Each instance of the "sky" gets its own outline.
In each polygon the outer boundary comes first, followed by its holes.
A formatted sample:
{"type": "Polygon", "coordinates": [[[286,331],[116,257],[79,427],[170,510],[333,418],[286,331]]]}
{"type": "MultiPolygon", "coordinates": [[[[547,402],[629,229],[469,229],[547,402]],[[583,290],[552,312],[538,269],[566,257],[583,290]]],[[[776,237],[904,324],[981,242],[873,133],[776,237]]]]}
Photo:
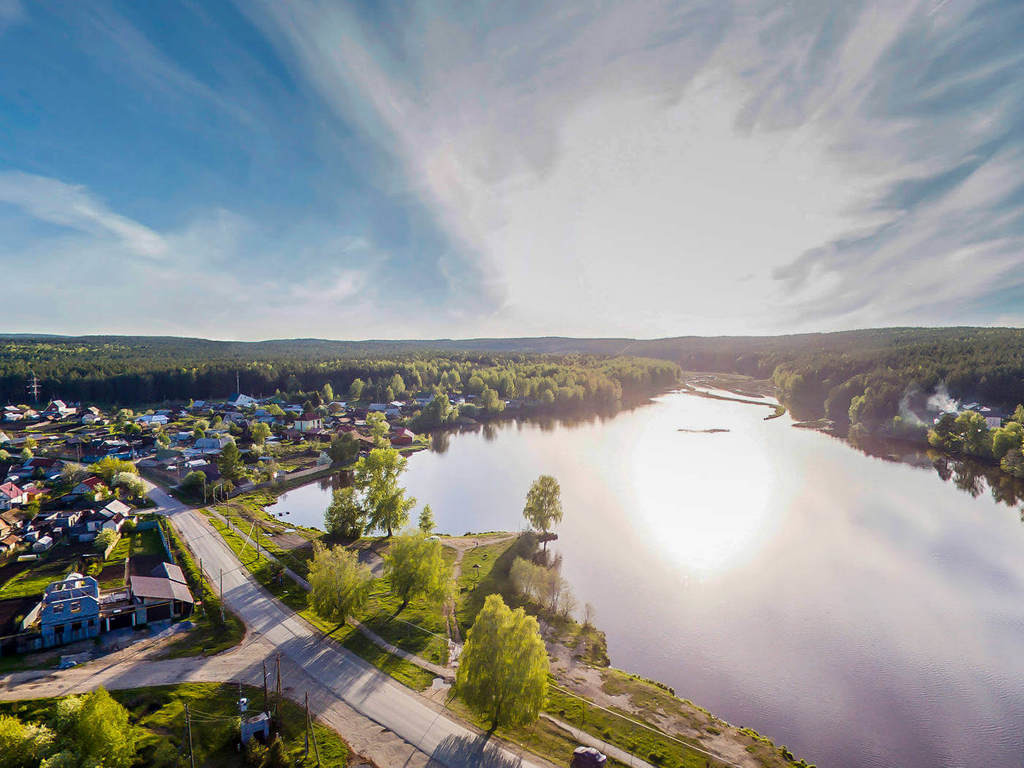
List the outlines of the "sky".
{"type": "Polygon", "coordinates": [[[0,331],[187,335],[231,339],[310,337],[347,339],[562,335],[635,337],[782,333],[896,325],[1024,325],[1024,4],[1020,0],[863,2],[850,0],[540,3],[266,1],[125,3],[0,1],[0,331]]]}

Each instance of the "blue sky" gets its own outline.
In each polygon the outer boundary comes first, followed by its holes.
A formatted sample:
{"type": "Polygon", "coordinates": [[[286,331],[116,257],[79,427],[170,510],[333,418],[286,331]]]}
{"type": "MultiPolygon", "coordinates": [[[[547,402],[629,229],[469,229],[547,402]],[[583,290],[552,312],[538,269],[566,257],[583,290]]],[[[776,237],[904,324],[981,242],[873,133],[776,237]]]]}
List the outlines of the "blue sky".
{"type": "Polygon", "coordinates": [[[1024,311],[1024,4],[1017,2],[820,2],[419,3],[260,2],[58,3],[0,0],[0,265],[5,281],[3,331],[152,333],[247,339],[305,336],[355,338],[558,334],[636,336],[791,332],[900,324],[1023,324],[1024,311]]]}

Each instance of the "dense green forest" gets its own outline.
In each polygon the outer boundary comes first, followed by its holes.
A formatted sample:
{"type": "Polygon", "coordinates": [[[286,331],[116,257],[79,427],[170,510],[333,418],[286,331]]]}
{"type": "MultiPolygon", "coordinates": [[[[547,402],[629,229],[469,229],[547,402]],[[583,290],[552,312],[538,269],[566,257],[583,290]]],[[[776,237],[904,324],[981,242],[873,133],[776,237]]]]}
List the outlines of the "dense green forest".
{"type": "Polygon", "coordinates": [[[637,342],[626,347],[626,353],[671,359],[689,370],[736,372],[775,380],[781,401],[800,419],[830,418],[840,430],[854,425],[871,432],[912,431],[921,427],[913,415],[926,416],[928,397],[940,392],[960,401],[978,401],[1010,413],[1024,398],[1024,330],[1003,328],[894,328],[770,337],[679,338],[637,342]]]}
{"type": "Polygon", "coordinates": [[[373,395],[383,399],[394,374],[398,374],[409,392],[443,385],[446,372],[450,391],[459,391],[475,375],[502,397],[551,398],[559,402],[611,401],[648,392],[671,383],[676,369],[651,360],[671,361],[688,370],[736,372],[775,380],[781,399],[799,419],[831,418],[841,431],[852,425],[871,432],[886,433],[924,426],[913,422],[912,412],[926,417],[927,398],[939,391],[961,401],[976,400],[1009,412],[1024,399],[1024,330],[1001,328],[894,328],[767,337],[681,337],[651,340],[544,338],[348,342],[310,339],[255,342],[229,342],[167,337],[0,337],[0,401],[23,402],[26,378],[32,370],[41,380],[45,397],[127,404],[174,399],[223,397],[234,391],[237,371],[243,391],[254,394],[317,389],[327,382],[342,396],[357,377],[368,384],[373,395]]]}
{"type": "Polygon", "coordinates": [[[668,361],[586,354],[550,354],[559,344],[538,344],[536,350],[516,351],[522,345],[508,339],[504,351],[461,351],[459,342],[409,342],[340,342],[301,340],[246,343],[158,337],[7,337],[0,337],[0,402],[26,402],[26,379],[33,374],[40,380],[40,400],[55,398],[93,403],[131,405],[176,400],[224,398],[236,392],[236,376],[242,392],[257,395],[318,390],[328,383],[338,397],[384,400],[437,389],[445,392],[538,400],[541,404],[612,406],[621,400],[645,396],[676,382],[679,368],[668,361]]]}

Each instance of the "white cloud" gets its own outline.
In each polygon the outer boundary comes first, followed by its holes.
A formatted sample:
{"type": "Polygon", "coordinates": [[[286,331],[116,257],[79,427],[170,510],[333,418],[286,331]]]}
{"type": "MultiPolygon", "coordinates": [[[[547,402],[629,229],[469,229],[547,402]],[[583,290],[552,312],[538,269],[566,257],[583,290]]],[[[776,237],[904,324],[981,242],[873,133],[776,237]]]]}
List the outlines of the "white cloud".
{"type": "Polygon", "coordinates": [[[0,202],[17,206],[33,217],[41,221],[111,239],[123,244],[132,255],[155,259],[163,256],[167,249],[164,239],[150,228],[113,212],[84,188],[50,178],[13,171],[0,173],[0,202]]]}

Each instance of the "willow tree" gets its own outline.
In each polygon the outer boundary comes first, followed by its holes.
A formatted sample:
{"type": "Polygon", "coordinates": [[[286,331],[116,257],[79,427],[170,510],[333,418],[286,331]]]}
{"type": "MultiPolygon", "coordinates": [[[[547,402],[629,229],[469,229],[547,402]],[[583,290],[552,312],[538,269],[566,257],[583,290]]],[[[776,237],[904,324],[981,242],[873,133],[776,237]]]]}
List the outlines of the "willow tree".
{"type": "Polygon", "coordinates": [[[456,691],[470,707],[491,721],[491,732],[500,726],[528,724],[535,721],[545,700],[549,661],[536,619],[526,614],[522,608],[512,611],[498,594],[488,595],[467,636],[456,677],[456,691]]]}
{"type": "Polygon", "coordinates": [[[359,563],[355,554],[338,545],[328,549],[318,542],[314,546],[314,557],[309,569],[308,578],[311,588],[308,598],[309,604],[318,615],[341,626],[364,605],[369,595],[373,577],[368,568],[359,563]]]}
{"type": "Polygon", "coordinates": [[[398,478],[405,469],[408,461],[395,450],[388,448],[376,448],[357,462],[354,472],[355,485],[363,495],[363,501],[369,528],[383,530],[391,537],[395,529],[400,529],[408,522],[410,510],[415,506],[415,498],[405,496],[405,489],[398,484],[398,478]]]}
{"type": "Polygon", "coordinates": [[[385,572],[389,579],[392,593],[402,598],[401,610],[405,608],[411,599],[421,595],[429,599],[441,602],[447,593],[451,578],[451,569],[444,560],[440,541],[430,540],[422,533],[417,533],[395,537],[385,558],[385,572]]]}
{"type": "MultiPolygon", "coordinates": [[[[560,487],[558,481],[550,475],[541,475],[532,485],[527,495],[523,514],[533,527],[546,535],[553,526],[562,520],[563,515],[560,494],[560,487]]],[[[545,537],[545,549],[547,542],[545,537]]]]}

